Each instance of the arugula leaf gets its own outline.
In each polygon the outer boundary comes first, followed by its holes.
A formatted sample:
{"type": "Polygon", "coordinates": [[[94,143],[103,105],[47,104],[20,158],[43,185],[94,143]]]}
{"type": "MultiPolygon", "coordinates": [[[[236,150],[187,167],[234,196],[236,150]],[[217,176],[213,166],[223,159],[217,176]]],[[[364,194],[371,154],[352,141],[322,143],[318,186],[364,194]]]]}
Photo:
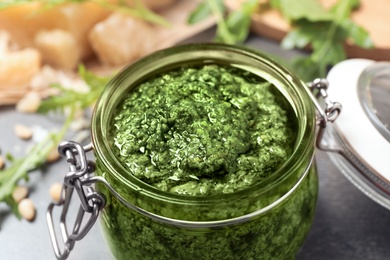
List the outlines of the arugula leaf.
{"type": "MultiPolygon", "coordinates": [[[[312,51],[310,55],[306,57],[295,59],[289,67],[303,80],[312,80],[318,77],[325,77],[329,67],[345,59],[346,57],[344,46],[345,41],[350,40],[357,45],[364,48],[373,48],[373,43],[366,30],[356,24],[350,19],[350,15],[353,10],[359,6],[360,0],[339,0],[327,11],[318,0],[268,0],[268,7],[279,10],[286,20],[290,22],[293,28],[281,42],[282,48],[287,49],[311,47],[312,51]]],[[[214,40],[232,44],[244,42],[249,32],[250,22],[251,16],[261,4],[257,1],[247,0],[242,2],[239,8],[225,15],[225,9],[221,4],[221,0],[203,0],[191,14],[187,21],[191,24],[198,22],[210,15],[214,15],[217,19],[217,28],[216,35],[214,40]]]]}
{"type": "Polygon", "coordinates": [[[40,105],[37,112],[40,113],[47,113],[51,111],[62,112],[63,112],[65,107],[72,105],[76,105],[80,93],[73,90],[69,90],[58,84],[52,84],[51,87],[55,88],[61,91],[62,93],[57,96],[53,96],[49,99],[43,101],[40,105]]]}
{"type": "Polygon", "coordinates": [[[0,171],[0,202],[5,202],[11,209],[14,214],[20,219],[20,215],[17,209],[17,204],[12,197],[12,193],[18,182],[22,179],[28,180],[28,172],[29,172],[43,165],[45,161],[47,156],[56,146],[61,141],[65,134],[74,116],[74,110],[73,108],[62,128],[59,132],[50,134],[48,137],[33,147],[24,158],[13,160],[12,165],[0,171]]]}
{"type": "Polygon", "coordinates": [[[294,21],[302,19],[305,19],[312,22],[323,21],[331,21],[333,17],[330,13],[326,11],[320,3],[316,0],[298,0],[300,1],[292,0],[278,0],[278,3],[273,5],[278,7],[284,17],[289,21],[294,21]]]}
{"type": "Polygon", "coordinates": [[[310,42],[311,38],[309,34],[301,30],[296,30],[296,29],[291,31],[285,36],[281,42],[281,47],[285,49],[302,48],[306,47],[310,42]]]}
{"type": "MultiPolygon", "coordinates": [[[[373,46],[372,42],[367,32],[362,28],[351,21],[349,17],[353,9],[357,7],[359,1],[355,0],[348,0],[338,1],[331,9],[326,11],[331,18],[331,20],[322,15],[318,17],[317,21],[314,22],[308,11],[303,11],[306,7],[301,4],[309,0],[296,2],[295,9],[302,9],[301,14],[308,13],[291,22],[294,28],[282,41],[281,46],[287,49],[298,48],[302,48],[310,45],[312,49],[312,53],[308,57],[300,58],[294,60],[292,66],[293,71],[302,79],[306,81],[312,80],[315,78],[326,76],[328,67],[332,66],[346,58],[344,44],[347,39],[351,39],[356,44],[365,48],[369,48],[373,46]]],[[[289,18],[293,17],[289,12],[293,10],[285,10],[284,12],[289,18]]],[[[292,0],[278,0],[282,3],[285,3],[292,0]]]]}
{"type": "Polygon", "coordinates": [[[44,113],[51,111],[62,111],[66,108],[70,108],[70,112],[64,124],[59,132],[52,133],[44,140],[33,147],[25,157],[17,159],[14,159],[9,156],[7,157],[9,161],[12,161],[12,165],[3,170],[0,170],[0,202],[4,202],[8,204],[14,214],[20,219],[20,216],[17,209],[17,205],[12,197],[12,193],[18,182],[22,179],[28,179],[28,173],[33,170],[39,168],[45,163],[47,155],[57,146],[64,137],[68,130],[70,123],[74,120],[75,111],[87,108],[95,102],[102,92],[110,79],[110,77],[100,77],[95,75],[91,72],[86,70],[84,66],[79,66],[79,74],[84,81],[89,85],[90,89],[89,93],[81,93],[67,89],[57,84],[52,87],[62,90],[62,94],[58,96],[54,96],[42,102],[38,111],[44,113]]]}
{"type": "Polygon", "coordinates": [[[330,11],[334,14],[334,20],[338,22],[339,22],[343,19],[345,19],[349,18],[352,11],[360,5],[360,0],[342,0],[344,1],[339,1],[331,7],[330,11]]]}
{"type": "Polygon", "coordinates": [[[212,14],[212,10],[209,3],[206,0],[205,2],[201,2],[196,8],[189,16],[187,22],[187,23],[192,25],[197,23],[205,19],[212,14]]]}
{"type": "Polygon", "coordinates": [[[373,48],[374,44],[372,40],[369,36],[369,34],[366,30],[349,19],[344,19],[344,20],[340,22],[340,26],[348,33],[348,36],[357,46],[368,49],[373,48]]]}
{"type": "Polygon", "coordinates": [[[215,39],[219,39],[219,41],[222,41],[228,43],[235,43],[234,35],[231,34],[225,20],[225,13],[226,9],[223,0],[214,0],[206,1],[208,0],[204,1],[209,5],[212,14],[216,17],[217,21],[217,28],[216,35],[215,39]]]}
{"type": "Polygon", "coordinates": [[[353,22],[350,18],[350,13],[351,15],[352,10],[358,7],[360,2],[359,0],[347,0],[337,2],[333,7],[329,10],[334,14],[335,22],[345,34],[343,40],[350,39],[357,45],[364,48],[373,48],[373,43],[367,31],[362,27],[353,22]]]}
{"type": "Polygon", "coordinates": [[[38,109],[38,113],[47,113],[51,111],[64,111],[65,107],[73,106],[78,109],[83,109],[87,108],[93,104],[98,98],[104,89],[111,77],[101,77],[97,76],[91,72],[87,71],[83,65],[80,65],[79,68],[78,73],[82,79],[86,82],[90,89],[87,93],[81,93],[74,90],[67,89],[57,84],[53,84],[52,87],[60,90],[61,94],[52,97],[48,99],[43,101],[38,109]]]}
{"type": "MultiPolygon", "coordinates": [[[[257,10],[258,4],[258,0],[247,0],[241,4],[240,8],[236,10],[231,12],[227,17],[226,21],[226,25],[231,35],[234,35],[234,43],[241,43],[245,41],[248,35],[251,21],[251,15],[257,10]]],[[[224,37],[220,34],[217,33],[216,39],[222,41],[224,40],[224,37]]]]}
{"type": "Polygon", "coordinates": [[[15,159],[12,154],[8,153],[6,153],[6,159],[11,162],[13,162],[15,159]]]}
{"type": "Polygon", "coordinates": [[[216,35],[214,40],[216,41],[228,43],[232,44],[237,43],[242,43],[246,39],[249,32],[250,23],[251,15],[257,10],[258,4],[258,0],[247,0],[240,4],[240,8],[231,12],[227,16],[225,15],[226,9],[223,0],[205,0],[199,4],[195,10],[191,13],[188,19],[188,24],[194,24],[203,20],[209,16],[214,15],[217,20],[217,28],[216,35]]]}

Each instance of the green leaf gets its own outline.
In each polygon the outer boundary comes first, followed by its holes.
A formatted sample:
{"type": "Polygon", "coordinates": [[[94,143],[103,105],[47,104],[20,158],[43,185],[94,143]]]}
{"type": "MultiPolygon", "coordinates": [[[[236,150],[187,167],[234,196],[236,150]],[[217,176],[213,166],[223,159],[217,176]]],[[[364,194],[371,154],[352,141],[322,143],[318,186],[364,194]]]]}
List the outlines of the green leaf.
{"type": "Polygon", "coordinates": [[[254,0],[247,0],[242,3],[238,9],[233,11],[225,18],[222,14],[220,9],[215,7],[211,1],[210,3],[214,14],[217,18],[217,30],[215,40],[231,44],[242,43],[246,39],[249,32],[252,14],[256,11],[258,5],[258,1],[254,0]]]}
{"type": "Polygon", "coordinates": [[[309,22],[306,20],[300,20],[295,23],[295,28],[288,33],[281,43],[282,48],[287,49],[298,48],[302,48],[306,47],[313,41],[319,40],[320,41],[326,41],[328,36],[328,30],[331,23],[327,22],[309,22]]]}
{"type": "Polygon", "coordinates": [[[38,109],[38,113],[47,113],[51,111],[63,111],[67,107],[74,106],[79,109],[84,109],[92,105],[98,98],[108,83],[111,77],[100,77],[89,71],[88,72],[83,65],[79,65],[79,75],[86,83],[89,87],[90,91],[86,93],[82,93],[69,89],[57,84],[53,84],[52,87],[60,90],[61,94],[54,96],[42,101],[38,109]]]}
{"type": "Polygon", "coordinates": [[[187,20],[187,23],[191,24],[195,24],[203,20],[209,16],[215,14],[213,15],[219,16],[223,16],[226,10],[226,8],[223,0],[205,0],[201,2],[200,2],[196,8],[191,12],[187,20]]]}
{"type": "Polygon", "coordinates": [[[9,196],[3,200],[11,209],[12,212],[20,221],[21,217],[21,216],[18,209],[18,205],[14,200],[12,197],[12,195],[9,196]]]}
{"type": "Polygon", "coordinates": [[[81,65],[79,68],[79,75],[89,86],[91,90],[87,93],[80,93],[57,84],[51,86],[61,91],[60,95],[51,97],[43,101],[39,107],[38,112],[45,113],[52,111],[62,111],[66,108],[70,108],[70,112],[61,130],[58,132],[50,134],[47,138],[33,147],[25,157],[12,160],[8,158],[13,163],[5,169],[0,171],[0,201],[6,202],[13,210],[15,214],[19,213],[15,212],[16,204],[13,200],[11,195],[18,181],[22,179],[28,179],[28,172],[42,166],[45,162],[47,154],[55,148],[62,139],[74,117],[74,111],[78,109],[83,109],[89,106],[96,101],[107,84],[111,77],[100,77],[85,69],[85,67],[81,65]]]}
{"type": "Polygon", "coordinates": [[[300,20],[297,24],[299,26],[286,36],[282,43],[284,48],[292,48],[296,47],[301,48],[310,45],[312,49],[312,52],[310,56],[297,59],[293,61],[293,70],[298,76],[306,81],[319,77],[325,77],[328,67],[340,61],[346,57],[343,48],[344,30],[337,27],[337,25],[331,22],[309,22],[305,20],[300,20]]]}
{"type": "Polygon", "coordinates": [[[107,9],[118,12],[124,13],[124,14],[139,18],[145,21],[146,21],[166,27],[170,27],[170,23],[163,17],[152,11],[145,6],[145,5],[138,1],[135,3],[138,3],[134,6],[135,7],[126,5],[126,3],[122,3],[122,1],[120,1],[118,5],[114,4],[112,4],[104,0],[100,0],[96,2],[107,9]]]}
{"type": "Polygon", "coordinates": [[[234,35],[235,41],[236,42],[242,42],[246,39],[249,32],[250,17],[249,17],[245,14],[243,12],[235,11],[237,12],[232,12],[228,17],[226,21],[227,26],[231,34],[234,35]]]}
{"type": "Polygon", "coordinates": [[[350,39],[360,46],[367,48],[372,46],[372,42],[365,30],[351,21],[349,17],[353,9],[359,5],[359,0],[340,0],[327,12],[332,19],[323,19],[322,11],[309,13],[301,5],[306,2],[310,8],[308,1],[317,6],[318,2],[314,0],[306,0],[297,2],[296,6],[289,8],[285,4],[290,1],[290,7],[293,1],[287,0],[278,0],[283,9],[292,20],[292,22],[295,27],[283,40],[281,44],[283,48],[302,48],[308,46],[312,47],[312,52],[309,56],[293,60],[293,71],[302,79],[308,81],[318,77],[325,77],[327,73],[328,68],[345,59],[346,59],[344,44],[347,39],[350,39]],[[319,15],[319,17],[311,20],[309,15],[319,15]],[[297,10],[298,6],[301,11],[297,10]]]}
{"type": "Polygon", "coordinates": [[[345,19],[342,23],[341,25],[347,33],[348,37],[349,38],[358,46],[369,49],[369,48],[373,48],[374,46],[373,42],[369,35],[369,34],[366,30],[349,19],[345,19]]]}
{"type": "Polygon", "coordinates": [[[307,35],[300,30],[295,30],[297,29],[290,31],[284,38],[281,43],[281,47],[284,49],[304,48],[305,47],[310,43],[311,39],[311,37],[307,35]]]}
{"type": "Polygon", "coordinates": [[[64,124],[60,131],[55,133],[50,134],[49,136],[34,146],[28,153],[25,157],[17,159],[13,161],[11,166],[7,167],[6,169],[0,170],[0,202],[4,202],[8,204],[16,216],[20,217],[17,211],[17,206],[16,202],[12,199],[12,193],[17,184],[20,180],[24,179],[28,180],[28,172],[40,167],[45,163],[46,157],[58,144],[61,141],[74,117],[75,108],[72,106],[71,111],[64,124]]]}
{"type": "Polygon", "coordinates": [[[302,80],[306,82],[311,81],[316,78],[321,77],[320,75],[326,75],[326,71],[323,71],[323,66],[318,66],[318,64],[313,60],[309,58],[305,57],[301,57],[293,60],[291,67],[290,65],[291,68],[298,77],[302,80]]]}
{"type": "Polygon", "coordinates": [[[280,0],[270,0],[269,3],[271,8],[275,9],[279,9],[279,10],[281,9],[281,5],[280,0]]]}
{"type": "Polygon", "coordinates": [[[224,14],[226,11],[226,7],[224,3],[224,0],[205,0],[205,2],[208,2],[210,4],[210,3],[214,3],[214,4],[210,6],[212,6],[216,7],[221,14],[224,14]]]}
{"type": "Polygon", "coordinates": [[[273,5],[278,7],[285,18],[290,21],[296,21],[301,19],[305,19],[312,22],[325,21],[331,21],[333,17],[331,13],[324,9],[322,5],[318,1],[314,0],[298,0],[300,1],[292,0],[279,0],[279,3],[273,5]]]}
{"type": "MultiPolygon", "coordinates": [[[[317,62],[319,67],[322,67],[323,70],[327,69],[328,66],[333,65],[347,58],[344,50],[344,46],[342,41],[338,41],[332,42],[328,41],[325,45],[323,43],[319,42],[313,42],[313,48],[314,50],[312,55],[312,59],[317,62]]],[[[325,73],[320,75],[319,76],[319,77],[323,77],[327,75],[325,73]]]]}
{"type": "MultiPolygon", "coordinates": [[[[76,102],[77,104],[79,97],[80,99],[80,95],[79,93],[72,90],[63,90],[65,91],[57,96],[54,96],[41,102],[37,112],[40,113],[45,113],[43,114],[50,112],[50,111],[63,112],[65,108],[75,104],[76,102]]],[[[59,86],[57,85],[52,85],[52,87],[59,86]]]]}
{"type": "Polygon", "coordinates": [[[206,0],[205,2],[201,2],[193,12],[192,11],[190,15],[188,18],[187,23],[192,25],[197,23],[205,19],[212,14],[212,11],[210,5],[209,5],[206,0]]]}
{"type": "Polygon", "coordinates": [[[250,17],[257,9],[258,5],[259,5],[258,0],[246,0],[241,4],[241,8],[239,10],[250,17]]]}
{"type": "Polygon", "coordinates": [[[108,83],[111,80],[112,76],[99,76],[90,71],[87,70],[84,65],[79,65],[78,72],[79,76],[84,80],[91,89],[93,91],[97,89],[98,91],[102,91],[108,83]]]}
{"type": "Polygon", "coordinates": [[[22,179],[27,179],[28,177],[27,173],[35,168],[45,160],[46,156],[51,150],[54,144],[53,141],[58,139],[50,137],[40,143],[34,146],[31,150],[26,157],[19,159],[15,160],[11,166],[5,169],[0,171],[0,200],[5,202],[12,208],[14,208],[16,203],[12,198],[11,195],[18,181],[22,179]]]}
{"type": "Polygon", "coordinates": [[[9,153],[6,153],[6,158],[8,161],[13,162],[15,159],[13,155],[9,153]]]}
{"type": "MultiPolygon", "coordinates": [[[[6,169],[0,171],[0,201],[7,201],[10,194],[12,194],[17,182],[16,181],[20,179],[24,178],[27,173],[27,171],[32,169],[29,164],[28,166],[22,167],[20,166],[23,166],[24,160],[19,159],[14,162],[11,166],[6,168],[6,169]]],[[[7,202],[10,203],[10,201],[7,202]]]]}
{"type": "Polygon", "coordinates": [[[242,43],[247,37],[249,33],[249,29],[251,21],[251,16],[256,10],[259,3],[255,0],[249,0],[241,4],[240,8],[234,11],[229,14],[226,20],[226,24],[229,31],[231,35],[234,35],[235,43],[242,43]]]}
{"type": "Polygon", "coordinates": [[[360,0],[339,0],[331,7],[330,12],[334,14],[335,18],[334,19],[335,22],[338,22],[344,19],[348,19],[349,18],[352,11],[360,5],[360,0]]]}

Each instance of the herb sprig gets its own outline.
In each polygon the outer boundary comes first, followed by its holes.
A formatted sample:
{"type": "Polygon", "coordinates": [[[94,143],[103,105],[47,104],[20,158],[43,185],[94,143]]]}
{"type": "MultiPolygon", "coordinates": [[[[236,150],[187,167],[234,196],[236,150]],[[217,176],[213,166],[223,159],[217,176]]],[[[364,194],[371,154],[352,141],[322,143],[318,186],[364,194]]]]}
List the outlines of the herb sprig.
{"type": "Polygon", "coordinates": [[[71,106],[77,109],[85,109],[92,105],[98,98],[104,89],[111,77],[102,77],[98,76],[91,72],[87,70],[84,66],[80,65],[79,68],[78,73],[82,80],[88,85],[90,89],[87,93],[81,93],[77,91],[70,89],[64,87],[58,84],[53,84],[52,87],[60,90],[61,93],[59,95],[53,96],[43,101],[38,109],[38,113],[47,113],[51,111],[64,111],[67,107],[71,106]]]}
{"type": "MultiPolygon", "coordinates": [[[[297,48],[300,49],[310,46],[312,50],[310,55],[293,60],[289,67],[303,80],[308,81],[318,77],[325,77],[327,72],[328,67],[334,65],[347,57],[346,56],[344,45],[347,40],[351,40],[355,44],[364,48],[372,48],[373,44],[366,30],[353,22],[350,18],[351,12],[359,6],[360,0],[340,0],[328,10],[323,7],[317,0],[269,0],[267,4],[261,4],[262,8],[270,8],[279,10],[287,21],[291,24],[293,28],[281,42],[282,48],[289,49],[297,48]]],[[[250,20],[252,15],[260,5],[258,0],[248,0],[242,1],[239,8],[232,11],[226,16],[227,11],[223,0],[206,0],[201,2],[189,17],[188,22],[191,24],[195,23],[210,15],[215,15],[217,19],[217,23],[216,40],[231,44],[238,43],[242,43],[247,37],[250,26],[250,20]]]]}
{"type": "Polygon", "coordinates": [[[42,102],[38,110],[41,113],[65,111],[65,109],[69,109],[69,113],[60,131],[50,134],[42,141],[34,146],[25,157],[17,159],[13,159],[10,167],[0,171],[0,202],[4,202],[8,204],[14,214],[20,219],[16,203],[12,197],[12,193],[18,182],[23,179],[28,180],[28,173],[33,170],[39,168],[45,164],[47,155],[58,145],[68,131],[70,123],[74,120],[76,111],[80,109],[84,109],[92,105],[101,94],[111,77],[101,77],[97,76],[91,72],[86,70],[84,66],[80,66],[78,71],[80,76],[87,84],[91,90],[87,93],[82,93],[68,89],[59,85],[52,86],[61,90],[61,94],[50,98],[42,102]]]}
{"type": "Polygon", "coordinates": [[[44,0],[40,1],[32,0],[6,0],[0,2],[0,11],[7,8],[20,5],[38,2],[42,4],[42,9],[38,10],[41,12],[54,7],[67,3],[81,3],[88,2],[97,4],[109,10],[114,11],[121,12],[144,20],[150,22],[163,26],[168,27],[169,23],[166,19],[156,13],[152,11],[143,4],[140,0],[136,0],[134,4],[130,6],[123,1],[118,1],[116,4],[106,0],[44,0]]]}
{"type": "Polygon", "coordinates": [[[281,46],[286,49],[301,48],[309,46],[313,49],[311,55],[293,60],[292,69],[304,80],[308,81],[318,77],[325,77],[327,72],[328,67],[333,65],[347,58],[345,52],[344,45],[347,40],[351,40],[355,44],[363,48],[372,48],[373,44],[366,30],[356,24],[350,19],[350,15],[353,10],[359,6],[359,0],[347,0],[339,1],[328,10],[324,9],[317,1],[309,0],[293,1],[295,0],[272,0],[273,6],[279,9],[285,18],[291,22],[293,29],[282,41],[281,46]]]}
{"type": "Polygon", "coordinates": [[[47,156],[56,146],[61,141],[65,134],[73,118],[74,114],[74,109],[72,108],[64,124],[59,132],[49,134],[44,140],[34,146],[28,153],[25,157],[17,159],[12,159],[12,165],[4,170],[0,170],[0,202],[5,202],[11,209],[14,214],[20,219],[20,215],[17,208],[17,204],[14,200],[12,196],[13,191],[19,181],[23,179],[28,180],[28,172],[32,171],[42,166],[45,162],[47,156]]]}
{"type": "Polygon", "coordinates": [[[231,12],[225,17],[226,9],[224,4],[224,0],[208,0],[200,3],[197,7],[190,15],[188,19],[188,24],[194,24],[202,20],[211,15],[215,16],[217,20],[217,29],[215,39],[216,41],[223,42],[231,44],[244,42],[247,37],[248,36],[251,16],[257,9],[258,5],[258,0],[248,0],[242,3],[238,9],[231,12]]]}

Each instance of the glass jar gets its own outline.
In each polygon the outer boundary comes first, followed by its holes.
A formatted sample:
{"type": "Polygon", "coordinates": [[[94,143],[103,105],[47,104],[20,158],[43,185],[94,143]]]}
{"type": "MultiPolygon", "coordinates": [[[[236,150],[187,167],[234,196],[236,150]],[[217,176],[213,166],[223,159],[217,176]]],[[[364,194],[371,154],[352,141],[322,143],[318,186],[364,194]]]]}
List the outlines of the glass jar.
{"type": "Polygon", "coordinates": [[[196,44],[175,47],[157,52],[134,63],[118,74],[109,84],[96,105],[92,121],[92,140],[96,162],[96,174],[105,179],[116,191],[116,195],[105,185],[97,183],[95,188],[105,196],[106,204],[102,212],[102,225],[109,245],[116,259],[294,259],[308,232],[314,215],[317,195],[318,183],[314,160],[316,120],[315,107],[305,84],[286,69],[261,53],[242,47],[219,44],[196,44]],[[245,70],[271,82],[283,95],[291,107],[289,116],[296,122],[296,139],[292,155],[271,177],[262,182],[230,194],[206,196],[186,196],[161,191],[141,181],[128,172],[114,156],[108,124],[117,105],[130,90],[149,78],[185,65],[213,64],[236,67],[245,70]]]}

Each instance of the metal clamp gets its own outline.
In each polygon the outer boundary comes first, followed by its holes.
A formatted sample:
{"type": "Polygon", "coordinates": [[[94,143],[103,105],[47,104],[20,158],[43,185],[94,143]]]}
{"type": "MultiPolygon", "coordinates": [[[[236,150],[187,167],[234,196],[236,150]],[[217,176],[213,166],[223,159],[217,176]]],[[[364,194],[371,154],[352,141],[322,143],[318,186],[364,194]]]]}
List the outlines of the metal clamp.
{"type": "Polygon", "coordinates": [[[319,126],[317,134],[316,145],[320,150],[327,151],[338,152],[339,148],[332,146],[324,144],[322,141],[328,122],[333,123],[338,117],[342,109],[342,105],[338,102],[334,102],[329,99],[327,91],[329,84],[326,79],[315,79],[314,81],[307,83],[308,88],[311,90],[310,95],[318,113],[316,123],[319,126]],[[317,100],[321,98],[324,102],[325,106],[323,109],[317,100]]]}
{"type": "Polygon", "coordinates": [[[92,151],[92,144],[85,147],[76,142],[68,141],[60,144],[58,148],[59,154],[66,159],[69,164],[69,171],[65,176],[60,198],[58,202],[54,202],[49,205],[46,216],[47,222],[54,251],[57,259],[66,259],[73,248],[76,241],[80,240],[85,237],[96,221],[100,212],[105,205],[106,201],[105,197],[100,193],[95,191],[93,187],[91,186],[94,182],[91,175],[95,170],[95,166],[94,162],[87,160],[85,152],[92,151]],[[80,204],[77,216],[71,232],[69,235],[66,222],[66,218],[72,196],[75,189],[80,200],[80,204]],[[60,229],[63,242],[63,249],[61,253],[60,244],[56,235],[53,219],[53,210],[55,206],[62,207],[60,218],[60,229]],[[85,213],[89,213],[89,218],[82,228],[82,225],[85,213]]]}

